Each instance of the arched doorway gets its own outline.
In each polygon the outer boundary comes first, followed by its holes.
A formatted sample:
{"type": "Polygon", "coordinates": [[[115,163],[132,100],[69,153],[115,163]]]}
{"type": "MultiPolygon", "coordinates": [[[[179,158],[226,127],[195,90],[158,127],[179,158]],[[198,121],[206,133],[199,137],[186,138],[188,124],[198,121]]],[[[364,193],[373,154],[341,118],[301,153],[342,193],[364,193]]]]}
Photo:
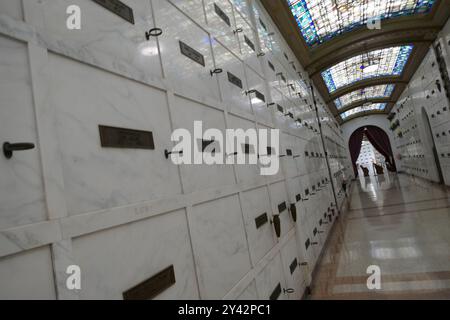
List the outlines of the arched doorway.
{"type": "Polygon", "coordinates": [[[388,134],[382,129],[376,126],[369,125],[361,127],[354,131],[350,137],[349,142],[349,148],[354,171],[356,176],[358,176],[357,161],[361,151],[361,147],[364,136],[366,136],[375,149],[385,157],[386,164],[389,171],[393,172],[397,172],[395,161],[393,154],[391,145],[388,134]]]}
{"type": "Polygon", "coordinates": [[[444,179],[438,153],[437,150],[434,138],[431,127],[430,121],[427,113],[424,107],[422,107],[421,116],[422,114],[422,120],[424,124],[425,132],[425,136],[427,145],[432,147],[432,152],[434,160],[438,175],[439,183],[444,183],[444,179]]]}

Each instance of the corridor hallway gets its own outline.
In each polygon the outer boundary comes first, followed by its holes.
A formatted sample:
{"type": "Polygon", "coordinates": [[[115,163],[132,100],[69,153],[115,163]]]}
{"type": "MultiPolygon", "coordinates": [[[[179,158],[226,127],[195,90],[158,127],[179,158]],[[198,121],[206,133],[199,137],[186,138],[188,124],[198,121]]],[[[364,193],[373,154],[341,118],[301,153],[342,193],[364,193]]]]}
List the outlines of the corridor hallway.
{"type": "Polygon", "coordinates": [[[335,226],[316,272],[316,279],[312,287],[312,299],[450,299],[450,192],[438,185],[429,183],[424,180],[400,174],[396,175],[361,178],[355,183],[350,195],[350,208],[335,226]],[[381,290],[368,290],[366,283],[369,276],[365,271],[369,265],[378,265],[381,269],[381,290]]]}

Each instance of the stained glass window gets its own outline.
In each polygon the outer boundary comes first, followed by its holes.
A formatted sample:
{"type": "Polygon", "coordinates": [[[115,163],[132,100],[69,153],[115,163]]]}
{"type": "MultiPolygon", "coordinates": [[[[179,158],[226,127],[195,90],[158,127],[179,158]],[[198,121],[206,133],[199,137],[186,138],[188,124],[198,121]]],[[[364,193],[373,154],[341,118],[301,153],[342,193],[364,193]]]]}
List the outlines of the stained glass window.
{"type": "Polygon", "coordinates": [[[424,14],[429,12],[436,0],[287,0],[291,11],[308,46],[315,46],[331,39],[336,36],[368,24],[375,19],[384,20],[401,16],[406,16],[416,14],[424,14]]]}
{"type": "Polygon", "coordinates": [[[344,108],[354,103],[362,102],[368,99],[385,98],[389,98],[395,88],[395,85],[390,84],[388,85],[381,85],[368,87],[358,90],[352,92],[347,94],[340,97],[334,101],[337,108],[340,109],[344,108]]]}
{"type": "Polygon", "coordinates": [[[344,120],[349,117],[352,116],[362,113],[370,111],[377,111],[375,110],[383,111],[386,107],[387,103],[380,103],[376,104],[372,104],[366,105],[359,107],[354,108],[350,110],[340,114],[341,118],[344,120]]]}
{"type": "Polygon", "coordinates": [[[335,65],[328,69],[322,72],[322,76],[330,92],[331,93],[341,88],[362,80],[387,76],[399,76],[401,75],[413,48],[412,44],[375,50],[352,57],[335,65]]]}

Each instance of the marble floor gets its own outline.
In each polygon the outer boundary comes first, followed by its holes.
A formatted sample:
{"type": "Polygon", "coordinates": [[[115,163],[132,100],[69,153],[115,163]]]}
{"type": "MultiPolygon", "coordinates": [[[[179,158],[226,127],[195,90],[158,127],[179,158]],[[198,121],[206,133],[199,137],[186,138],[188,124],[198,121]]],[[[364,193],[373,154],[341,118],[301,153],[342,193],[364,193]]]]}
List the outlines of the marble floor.
{"type": "Polygon", "coordinates": [[[405,175],[386,175],[384,176],[362,178],[354,184],[351,192],[349,209],[345,215],[341,216],[332,233],[320,263],[316,270],[315,278],[312,288],[311,299],[450,299],[450,191],[438,185],[405,175]],[[368,277],[367,268],[372,265],[379,266],[381,273],[381,289],[369,290],[367,284],[368,277]]]}

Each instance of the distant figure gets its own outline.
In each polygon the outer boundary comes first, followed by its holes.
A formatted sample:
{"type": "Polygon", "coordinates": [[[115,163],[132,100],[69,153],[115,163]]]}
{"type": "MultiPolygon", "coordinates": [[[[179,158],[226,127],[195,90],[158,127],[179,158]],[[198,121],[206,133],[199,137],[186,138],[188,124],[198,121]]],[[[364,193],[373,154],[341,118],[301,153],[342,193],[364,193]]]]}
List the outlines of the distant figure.
{"type": "Polygon", "coordinates": [[[369,172],[368,168],[365,167],[361,165],[362,166],[360,166],[363,171],[364,175],[364,177],[369,177],[369,172]]]}
{"type": "Polygon", "coordinates": [[[348,197],[347,194],[347,182],[348,181],[344,180],[342,182],[342,188],[345,194],[346,199],[348,197]]]}
{"type": "Polygon", "coordinates": [[[374,164],[374,168],[377,175],[382,175],[384,174],[384,170],[383,167],[375,163],[374,164]]]}

